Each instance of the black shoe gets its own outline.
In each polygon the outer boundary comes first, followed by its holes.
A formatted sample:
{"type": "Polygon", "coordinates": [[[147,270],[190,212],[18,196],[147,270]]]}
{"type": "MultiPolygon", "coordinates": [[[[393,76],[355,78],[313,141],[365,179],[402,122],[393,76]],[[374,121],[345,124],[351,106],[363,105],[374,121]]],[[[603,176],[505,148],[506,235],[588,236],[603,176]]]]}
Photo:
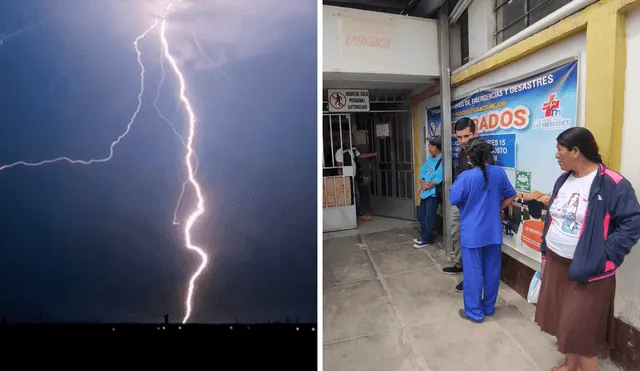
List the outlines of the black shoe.
{"type": "Polygon", "coordinates": [[[462,266],[459,266],[457,263],[456,265],[449,267],[443,268],[443,273],[450,275],[455,275],[462,274],[463,270],[462,266]]]}
{"type": "Polygon", "coordinates": [[[471,322],[478,323],[483,323],[484,321],[485,320],[479,321],[478,321],[469,317],[466,313],[464,309],[460,309],[459,312],[459,314],[460,318],[471,321],[471,322]]]}
{"type": "Polygon", "coordinates": [[[455,291],[459,293],[462,293],[463,291],[463,281],[462,281],[455,287],[455,291]]]}

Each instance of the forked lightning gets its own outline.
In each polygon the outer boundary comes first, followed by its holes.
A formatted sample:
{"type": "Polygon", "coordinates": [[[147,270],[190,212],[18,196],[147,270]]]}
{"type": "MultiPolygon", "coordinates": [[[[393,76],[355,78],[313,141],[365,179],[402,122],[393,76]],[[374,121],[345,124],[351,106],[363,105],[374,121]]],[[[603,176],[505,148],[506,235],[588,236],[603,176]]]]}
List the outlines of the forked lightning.
{"type": "MultiPolygon", "coordinates": [[[[190,184],[195,192],[197,199],[196,207],[189,213],[183,230],[185,241],[185,246],[199,255],[201,261],[197,269],[191,276],[188,283],[188,287],[185,299],[185,312],[182,323],[187,323],[192,314],[194,293],[196,288],[197,280],[207,266],[209,258],[203,249],[195,245],[192,239],[192,229],[196,221],[205,212],[205,203],[201,188],[196,178],[198,163],[193,147],[196,134],[196,117],[191,104],[186,95],[186,84],[184,76],[170,50],[166,35],[167,25],[166,18],[156,21],[142,34],[135,39],[133,43],[137,54],[137,58],[140,69],[140,90],[138,96],[138,103],[124,131],[116,140],[111,143],[108,156],[86,160],[62,157],[36,162],[20,161],[0,166],[0,171],[19,166],[35,167],[58,162],[64,162],[75,164],[89,165],[95,163],[107,162],[113,158],[115,148],[129,133],[140,111],[144,95],[145,79],[145,69],[138,43],[153,29],[160,23],[160,38],[163,56],[168,61],[179,80],[179,95],[188,115],[187,125],[188,133],[186,140],[176,131],[174,124],[161,114],[157,106],[157,96],[154,105],[160,117],[172,126],[174,132],[184,145],[186,152],[184,160],[187,172],[187,180],[183,183],[181,192],[174,216],[174,224],[178,224],[177,211],[185,191],[186,185],[190,184]]],[[[22,31],[0,37],[0,45],[9,38],[16,36],[22,31]]],[[[164,81],[164,61],[162,67],[162,76],[161,87],[164,81]]]]}

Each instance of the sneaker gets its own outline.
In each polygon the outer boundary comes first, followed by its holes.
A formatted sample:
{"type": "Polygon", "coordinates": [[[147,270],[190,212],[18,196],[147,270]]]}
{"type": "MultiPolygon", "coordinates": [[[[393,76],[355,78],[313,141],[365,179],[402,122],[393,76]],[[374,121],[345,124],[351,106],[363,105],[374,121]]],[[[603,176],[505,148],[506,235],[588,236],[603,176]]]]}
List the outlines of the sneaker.
{"type": "Polygon", "coordinates": [[[423,241],[419,238],[416,238],[412,241],[416,244],[421,244],[422,242],[423,241]]]}
{"type": "Polygon", "coordinates": [[[462,293],[463,291],[463,281],[462,281],[455,287],[455,291],[459,293],[462,293]]]}
{"type": "Polygon", "coordinates": [[[373,218],[369,215],[361,215],[363,216],[359,216],[359,220],[362,221],[371,221],[372,219],[373,218]]]}
{"type": "Polygon", "coordinates": [[[418,249],[430,246],[431,244],[432,243],[427,243],[420,241],[418,244],[418,242],[413,245],[414,248],[418,249]]]}
{"type": "Polygon", "coordinates": [[[463,270],[462,266],[455,264],[454,266],[443,268],[443,273],[450,275],[455,275],[462,274],[463,270]]]}

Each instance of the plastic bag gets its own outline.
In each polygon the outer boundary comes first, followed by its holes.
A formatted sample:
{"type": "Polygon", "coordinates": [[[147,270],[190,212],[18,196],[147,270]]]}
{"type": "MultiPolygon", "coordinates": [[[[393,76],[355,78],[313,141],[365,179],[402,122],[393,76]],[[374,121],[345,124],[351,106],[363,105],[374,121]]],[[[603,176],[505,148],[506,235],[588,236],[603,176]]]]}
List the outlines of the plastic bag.
{"type": "Polygon", "coordinates": [[[539,269],[533,276],[529,286],[528,295],[527,299],[529,303],[534,304],[536,304],[538,300],[538,296],[540,288],[541,282],[541,270],[539,269]]]}

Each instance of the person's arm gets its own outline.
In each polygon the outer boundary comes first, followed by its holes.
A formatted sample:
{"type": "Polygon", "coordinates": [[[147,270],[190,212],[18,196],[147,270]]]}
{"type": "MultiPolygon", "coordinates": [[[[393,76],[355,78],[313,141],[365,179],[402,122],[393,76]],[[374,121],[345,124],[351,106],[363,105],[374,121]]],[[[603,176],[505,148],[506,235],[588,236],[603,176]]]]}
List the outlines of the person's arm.
{"type": "Polygon", "coordinates": [[[425,181],[426,175],[426,163],[422,165],[422,166],[420,169],[419,179],[420,187],[418,195],[419,195],[424,191],[427,189],[427,182],[425,181]]]}
{"type": "MultiPolygon", "coordinates": [[[[546,214],[543,221],[544,223],[540,246],[541,258],[541,273],[544,274],[545,265],[546,259],[546,249],[547,251],[546,237],[549,227],[552,221],[552,218],[550,214],[551,206],[554,204],[551,200],[546,207],[546,214]]],[[[550,199],[552,200],[556,197],[557,193],[558,193],[562,183],[562,177],[560,177],[556,180],[550,199]]]]}
{"type": "Polygon", "coordinates": [[[502,200],[501,205],[501,210],[505,209],[506,208],[512,204],[515,199],[515,194],[513,197],[507,198],[502,200]]]}
{"type": "MultiPolygon", "coordinates": [[[[334,158],[336,165],[334,166],[341,167],[343,166],[343,153],[341,149],[340,149],[336,151],[334,158]]],[[[342,168],[338,169],[338,174],[341,175],[342,175],[342,168]]]]}
{"type": "Polygon", "coordinates": [[[466,183],[466,178],[464,177],[465,173],[461,173],[458,177],[454,183],[450,188],[449,195],[449,201],[451,205],[457,206],[465,202],[467,196],[466,183]]]}
{"type": "Polygon", "coordinates": [[[640,239],[640,205],[634,190],[628,180],[624,179],[617,185],[616,194],[612,195],[612,202],[610,208],[610,219],[615,221],[615,230],[609,236],[605,236],[605,249],[607,258],[617,269],[623,262],[625,257],[637,243],[640,239]]]}
{"type": "Polygon", "coordinates": [[[421,192],[427,190],[429,187],[429,183],[428,183],[423,179],[425,178],[421,178],[420,180],[421,192]]]}
{"type": "Polygon", "coordinates": [[[442,166],[438,166],[438,168],[436,168],[432,174],[432,179],[428,182],[427,183],[430,189],[431,188],[432,188],[439,184],[441,184],[443,180],[443,173],[442,166]]]}
{"type": "Polygon", "coordinates": [[[501,194],[502,198],[501,205],[501,210],[506,208],[512,204],[516,196],[516,192],[514,188],[508,178],[503,169],[502,172],[502,177],[501,194]]]}

